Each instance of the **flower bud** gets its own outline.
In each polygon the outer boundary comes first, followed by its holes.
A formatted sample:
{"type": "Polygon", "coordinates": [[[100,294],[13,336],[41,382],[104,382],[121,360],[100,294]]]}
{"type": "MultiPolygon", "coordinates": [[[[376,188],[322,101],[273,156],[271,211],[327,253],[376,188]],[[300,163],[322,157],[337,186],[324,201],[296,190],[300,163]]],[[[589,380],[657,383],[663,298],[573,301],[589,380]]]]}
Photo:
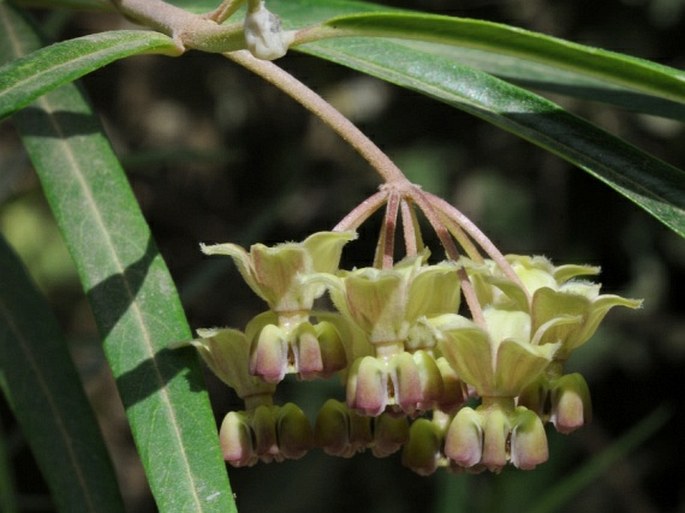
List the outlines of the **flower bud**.
{"type": "Polygon", "coordinates": [[[434,359],[428,352],[421,350],[411,354],[403,352],[393,356],[390,363],[390,376],[393,386],[393,396],[389,403],[395,403],[404,413],[412,415],[419,411],[431,410],[443,394],[443,386],[440,371],[434,359]]]}
{"type": "Polygon", "coordinates": [[[442,440],[442,434],[438,426],[429,420],[424,418],[419,418],[413,422],[409,430],[409,439],[403,448],[402,459],[402,464],[420,475],[426,476],[435,472],[442,458],[441,452],[442,440]]]}
{"type": "Polygon", "coordinates": [[[450,424],[446,435],[444,452],[447,457],[461,467],[470,468],[480,463],[483,453],[483,434],[482,419],[478,412],[469,407],[464,407],[458,411],[456,415],[450,424]]]}
{"type": "Polygon", "coordinates": [[[483,426],[483,449],[481,463],[489,470],[495,472],[499,472],[506,464],[509,458],[508,445],[509,437],[511,426],[508,413],[499,408],[494,408],[490,410],[483,410],[480,414],[484,417],[483,426]]]}
{"type": "Polygon", "coordinates": [[[349,409],[345,404],[330,398],[322,407],[319,412],[315,423],[314,434],[316,445],[324,450],[327,454],[349,458],[366,449],[373,440],[371,429],[371,418],[360,415],[349,409]]]}
{"type": "Polygon", "coordinates": [[[278,435],[279,452],[287,459],[298,459],[305,455],[308,451],[313,446],[314,438],[313,432],[309,422],[304,413],[299,407],[292,403],[288,403],[277,409],[275,422],[278,435]]]}
{"type": "Polygon", "coordinates": [[[292,349],[293,362],[291,362],[291,366],[296,373],[303,379],[312,379],[321,375],[324,369],[324,365],[318,338],[316,331],[310,323],[303,323],[298,328],[294,336],[295,340],[292,349]]]}
{"type": "Polygon", "coordinates": [[[544,427],[542,421],[534,412],[522,407],[517,407],[515,415],[515,423],[511,432],[510,445],[510,457],[512,464],[518,468],[525,470],[530,470],[535,468],[539,464],[546,462],[548,458],[548,445],[544,427]]]}
{"type": "Polygon", "coordinates": [[[350,408],[368,416],[376,416],[383,412],[388,403],[388,376],[385,362],[379,360],[374,357],[368,356],[358,359],[354,362],[347,378],[347,403],[350,408]]]}
{"type": "Polygon", "coordinates": [[[257,339],[252,344],[249,367],[250,374],[254,375],[259,377],[268,383],[279,383],[284,377],[288,368],[288,346],[286,338],[283,333],[282,329],[272,324],[268,324],[262,328],[257,339]]]}
{"type": "Polygon", "coordinates": [[[551,401],[552,407],[550,419],[559,433],[567,434],[581,427],[586,423],[591,421],[592,412],[590,392],[586,382],[582,375],[575,373],[562,376],[556,382],[551,391],[551,401]]]}
{"type": "Polygon", "coordinates": [[[337,328],[331,323],[326,321],[322,321],[314,326],[316,331],[320,350],[323,369],[320,374],[326,378],[345,368],[348,363],[341,335],[337,328]]]}
{"type": "Polygon", "coordinates": [[[260,405],[252,412],[251,424],[254,443],[254,450],[260,460],[267,463],[275,460],[279,462],[283,460],[278,445],[278,439],[274,417],[274,412],[275,406],[270,406],[260,405]]]}
{"type": "Polygon", "coordinates": [[[373,455],[380,458],[388,456],[394,453],[401,448],[404,443],[406,443],[409,437],[409,425],[405,416],[397,416],[387,413],[383,413],[373,420],[373,433],[374,437],[373,441],[372,450],[373,455]]]}
{"type": "Polygon", "coordinates": [[[223,458],[230,464],[235,467],[252,466],[258,461],[252,442],[252,432],[245,412],[229,412],[224,418],[221,425],[219,435],[223,458]]]}

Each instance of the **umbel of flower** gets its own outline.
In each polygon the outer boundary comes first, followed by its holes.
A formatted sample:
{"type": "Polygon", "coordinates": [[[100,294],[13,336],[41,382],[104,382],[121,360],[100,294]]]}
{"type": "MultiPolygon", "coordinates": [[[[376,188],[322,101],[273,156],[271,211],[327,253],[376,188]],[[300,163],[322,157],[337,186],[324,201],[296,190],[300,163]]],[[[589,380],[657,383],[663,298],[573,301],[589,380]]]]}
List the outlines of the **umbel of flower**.
{"type": "Polygon", "coordinates": [[[377,416],[390,407],[408,414],[432,408],[442,400],[445,388],[441,368],[436,362],[433,350],[435,343],[434,333],[429,329],[430,320],[448,312],[457,312],[460,299],[460,289],[455,264],[446,262],[435,265],[425,265],[428,253],[402,260],[391,269],[362,268],[336,276],[328,275],[315,278],[328,284],[332,300],[338,311],[365,335],[373,354],[356,354],[347,376],[347,402],[350,407],[366,415],[377,416]]]}
{"type": "Polygon", "coordinates": [[[485,326],[479,326],[466,318],[453,316],[447,326],[442,326],[443,338],[440,343],[441,352],[463,381],[474,387],[483,402],[476,410],[466,406],[459,410],[451,423],[445,439],[445,455],[457,465],[477,470],[484,467],[497,472],[509,461],[521,468],[532,468],[548,459],[547,442],[542,423],[538,416],[523,407],[515,407],[515,400],[523,388],[537,378],[551,362],[560,344],[535,345],[531,343],[531,322],[528,313],[511,310],[502,310],[488,305],[483,311],[485,326]]]}
{"type": "Polygon", "coordinates": [[[609,310],[616,306],[638,308],[642,302],[638,300],[628,299],[615,295],[600,295],[600,285],[576,278],[599,274],[599,267],[576,265],[564,265],[555,267],[547,258],[511,255],[507,259],[525,287],[525,291],[508,279],[490,262],[478,268],[472,267],[469,272],[474,280],[479,298],[483,303],[501,307],[508,307],[530,313],[532,332],[537,334],[533,342],[537,345],[561,344],[554,356],[554,362],[546,368],[544,373],[522,391],[518,403],[529,407],[553,423],[559,432],[568,433],[580,427],[591,418],[591,408],[589,390],[581,374],[563,375],[563,363],[568,359],[572,352],[590,339],[609,310]]]}
{"type": "Polygon", "coordinates": [[[333,324],[315,326],[310,321],[311,311],[315,300],[325,292],[325,286],[321,283],[304,278],[314,273],[332,273],[337,269],[343,247],[347,242],[356,238],[355,232],[318,232],[299,243],[291,242],[269,247],[262,244],[253,245],[249,252],[237,245],[228,243],[201,247],[203,252],[210,255],[226,255],[233,259],[245,281],[256,294],[267,302],[272,315],[258,316],[252,324],[248,334],[251,345],[251,372],[274,384],[282,380],[286,372],[298,373],[303,379],[329,374],[345,367],[346,361],[340,360],[339,355],[344,353],[337,330],[333,324]]]}
{"type": "Polygon", "coordinates": [[[235,390],[237,394],[245,403],[246,411],[231,411],[225,416],[220,428],[219,437],[224,459],[234,466],[250,466],[259,461],[267,462],[301,458],[312,446],[314,440],[312,430],[306,417],[299,407],[291,403],[281,406],[274,405],[272,401],[275,385],[267,383],[248,373],[249,344],[243,332],[231,329],[199,329],[198,334],[201,338],[191,341],[212,371],[223,381],[235,390]]]}

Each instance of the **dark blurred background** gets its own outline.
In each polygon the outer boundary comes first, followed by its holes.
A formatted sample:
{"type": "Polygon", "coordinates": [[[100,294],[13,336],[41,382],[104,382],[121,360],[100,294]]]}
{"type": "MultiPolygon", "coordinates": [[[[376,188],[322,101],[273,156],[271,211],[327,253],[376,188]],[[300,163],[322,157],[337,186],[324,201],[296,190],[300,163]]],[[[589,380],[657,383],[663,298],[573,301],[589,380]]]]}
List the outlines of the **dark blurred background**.
{"type": "MultiPolygon", "coordinates": [[[[651,217],[584,172],[510,134],[439,103],[334,65],[292,52],[278,63],[321,93],[369,134],[415,182],[451,201],[478,223],[505,253],[545,254],[558,264],[570,262],[601,265],[604,291],[646,299],[641,312],[613,310],[596,336],[573,356],[569,366],[585,373],[594,397],[594,422],[570,437],[550,433],[551,461],[532,472],[505,470],[502,474],[417,476],[401,466],[397,456],[380,461],[364,454],[350,460],[334,459],[316,451],[299,461],[228,470],[242,513],[305,511],[399,513],[418,511],[520,512],[539,511],[685,512],[684,432],[685,322],[685,242],[651,217]],[[648,439],[627,451],[560,506],[545,502],[551,494],[558,498],[580,469],[590,469],[627,434],[648,439]],[[669,420],[652,432],[640,423],[661,407],[669,420]]],[[[197,243],[230,241],[244,244],[302,239],[312,232],[330,228],[380,184],[367,165],[326,128],[283,94],[219,56],[190,53],[180,58],[136,57],[93,73],[83,81],[122,161],[158,244],[176,282],[192,328],[222,325],[241,327],[262,308],[229,261],[202,258],[197,243]]],[[[155,511],[86,301],[31,167],[9,122],[0,125],[0,230],[21,254],[58,314],[113,455],[130,512],[155,511]]],[[[567,2],[535,0],[408,0],[386,4],[503,22],[685,68],[685,0],[616,0],[567,2]]],[[[547,95],[575,112],[681,168],[685,167],[685,132],[681,124],[582,101],[547,95]]],[[[43,483],[5,402],[0,411],[25,511],[52,511],[43,483]]],[[[123,26],[114,14],[35,12],[39,21],[57,39],[123,26]]],[[[312,415],[327,396],[342,394],[335,381],[317,384],[288,382],[281,387],[280,399],[296,401],[312,415]]],[[[371,258],[377,225],[372,222],[345,254],[347,264],[366,265],[371,258]]],[[[240,406],[231,392],[207,375],[218,422],[226,411],[240,406]]]]}

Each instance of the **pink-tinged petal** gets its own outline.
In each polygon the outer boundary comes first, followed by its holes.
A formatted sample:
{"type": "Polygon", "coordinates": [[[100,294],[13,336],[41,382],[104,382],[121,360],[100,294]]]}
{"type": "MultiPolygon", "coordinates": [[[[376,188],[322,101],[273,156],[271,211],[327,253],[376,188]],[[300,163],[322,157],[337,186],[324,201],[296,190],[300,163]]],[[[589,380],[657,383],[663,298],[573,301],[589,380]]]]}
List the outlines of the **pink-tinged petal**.
{"type": "Polygon", "coordinates": [[[483,425],[483,446],[481,462],[487,469],[494,472],[498,472],[506,465],[509,456],[507,444],[511,427],[510,421],[507,413],[499,409],[494,409],[489,411],[483,411],[481,416],[484,416],[483,425]]]}
{"type": "Polygon", "coordinates": [[[378,416],[388,404],[388,376],[383,364],[375,358],[370,356],[359,359],[354,362],[347,379],[347,404],[352,409],[368,416],[378,416]]]}
{"type": "Polygon", "coordinates": [[[292,349],[294,360],[292,363],[293,370],[303,379],[313,379],[321,375],[324,369],[324,365],[318,338],[316,331],[310,323],[304,323],[298,329],[295,335],[294,347],[292,349]]]}
{"type": "Polygon", "coordinates": [[[248,423],[245,412],[230,412],[224,418],[221,425],[219,435],[223,458],[230,464],[235,467],[252,466],[259,460],[252,445],[252,438],[251,429],[248,423]]]}
{"type": "Polygon", "coordinates": [[[286,338],[279,327],[272,325],[266,325],[261,331],[257,339],[252,344],[249,369],[251,374],[259,377],[268,383],[279,383],[285,376],[288,366],[288,344],[286,338]]]}
{"type": "Polygon", "coordinates": [[[465,407],[459,410],[450,425],[445,440],[445,446],[444,451],[446,456],[460,467],[470,468],[480,463],[483,455],[483,436],[482,419],[478,412],[469,407],[465,407]]]}
{"type": "Polygon", "coordinates": [[[572,432],[591,421],[592,411],[590,392],[586,382],[582,375],[575,373],[574,374],[564,375],[556,381],[551,391],[551,397],[552,409],[550,419],[559,433],[567,434],[572,432]]]}
{"type": "Polygon", "coordinates": [[[518,468],[525,470],[530,470],[535,468],[539,464],[546,462],[549,456],[547,439],[542,421],[534,412],[521,407],[516,409],[515,420],[515,424],[511,432],[510,457],[512,464],[518,468]]]}

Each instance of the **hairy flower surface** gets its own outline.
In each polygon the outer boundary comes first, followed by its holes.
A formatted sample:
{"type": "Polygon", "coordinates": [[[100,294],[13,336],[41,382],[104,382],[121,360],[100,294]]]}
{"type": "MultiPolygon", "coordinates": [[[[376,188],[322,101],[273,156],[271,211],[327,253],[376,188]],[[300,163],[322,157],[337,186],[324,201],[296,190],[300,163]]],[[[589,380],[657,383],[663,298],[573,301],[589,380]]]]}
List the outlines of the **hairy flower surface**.
{"type": "Polygon", "coordinates": [[[301,278],[312,273],[331,273],[337,270],[343,246],[348,242],[356,238],[356,232],[317,232],[300,243],[290,242],[270,247],[260,244],[253,245],[248,252],[240,246],[228,243],[207,246],[201,245],[202,252],[209,255],[226,255],[233,259],[244,280],[257,295],[266,301],[272,311],[284,314],[306,312],[311,310],[314,300],[325,292],[325,288],[322,284],[311,281],[303,283],[301,278]]]}

